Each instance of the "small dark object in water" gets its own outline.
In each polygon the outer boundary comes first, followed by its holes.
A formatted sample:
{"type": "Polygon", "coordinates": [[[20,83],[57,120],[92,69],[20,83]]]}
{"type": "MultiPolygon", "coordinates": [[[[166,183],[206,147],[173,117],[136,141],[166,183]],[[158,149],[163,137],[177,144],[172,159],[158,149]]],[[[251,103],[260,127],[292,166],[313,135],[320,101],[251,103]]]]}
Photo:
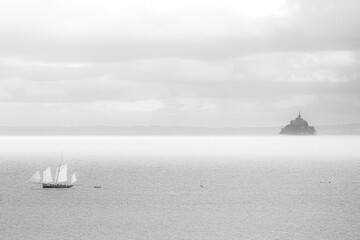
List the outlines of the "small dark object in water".
{"type": "Polygon", "coordinates": [[[102,187],[98,185],[94,185],[94,188],[100,188],[102,187]]]}
{"type": "Polygon", "coordinates": [[[203,188],[205,186],[201,185],[200,184],[200,188],[203,188]]]}
{"type": "Polygon", "coordinates": [[[320,183],[331,183],[331,181],[329,180],[324,180],[320,181],[320,183]]]}

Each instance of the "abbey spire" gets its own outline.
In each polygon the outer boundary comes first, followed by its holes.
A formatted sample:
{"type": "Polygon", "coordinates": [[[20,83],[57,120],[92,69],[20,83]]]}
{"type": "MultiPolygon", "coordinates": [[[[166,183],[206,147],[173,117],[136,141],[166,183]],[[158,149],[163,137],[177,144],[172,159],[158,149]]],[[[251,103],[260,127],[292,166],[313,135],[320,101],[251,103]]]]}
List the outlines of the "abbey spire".
{"type": "Polygon", "coordinates": [[[301,117],[301,113],[299,109],[299,113],[298,116],[295,120],[291,120],[289,124],[283,128],[281,130],[280,134],[299,135],[314,135],[316,131],[314,127],[308,125],[308,122],[301,117]]]}

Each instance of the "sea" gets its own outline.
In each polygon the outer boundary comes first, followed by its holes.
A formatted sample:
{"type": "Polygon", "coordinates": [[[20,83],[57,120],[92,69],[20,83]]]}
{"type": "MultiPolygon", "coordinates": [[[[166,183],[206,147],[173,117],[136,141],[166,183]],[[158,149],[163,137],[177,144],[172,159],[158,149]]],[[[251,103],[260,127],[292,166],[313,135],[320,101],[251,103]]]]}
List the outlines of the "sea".
{"type": "Polygon", "coordinates": [[[360,136],[317,136],[122,136],[118,137],[94,136],[0,136],[0,240],[47,240],[51,239],[72,240],[113,240],[117,239],[146,240],[178,239],[191,240],[287,239],[292,240],[340,240],[360,239],[360,136]],[[29,183],[29,178],[39,169],[50,166],[53,170],[60,164],[68,164],[69,175],[76,171],[78,182],[71,189],[44,189],[38,184],[29,183]]]}

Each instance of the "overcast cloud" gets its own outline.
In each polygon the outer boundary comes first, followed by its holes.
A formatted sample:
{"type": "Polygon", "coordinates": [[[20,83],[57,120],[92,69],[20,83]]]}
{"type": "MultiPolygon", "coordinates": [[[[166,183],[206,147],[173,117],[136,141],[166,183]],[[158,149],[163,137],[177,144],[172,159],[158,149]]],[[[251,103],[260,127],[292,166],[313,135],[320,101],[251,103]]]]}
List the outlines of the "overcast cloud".
{"type": "Polygon", "coordinates": [[[258,126],[276,126],[286,124],[301,109],[305,118],[313,125],[360,122],[360,0],[214,0],[210,1],[190,0],[175,1],[165,0],[102,1],[98,0],[1,0],[0,5],[0,125],[177,125],[219,127],[258,126]]]}

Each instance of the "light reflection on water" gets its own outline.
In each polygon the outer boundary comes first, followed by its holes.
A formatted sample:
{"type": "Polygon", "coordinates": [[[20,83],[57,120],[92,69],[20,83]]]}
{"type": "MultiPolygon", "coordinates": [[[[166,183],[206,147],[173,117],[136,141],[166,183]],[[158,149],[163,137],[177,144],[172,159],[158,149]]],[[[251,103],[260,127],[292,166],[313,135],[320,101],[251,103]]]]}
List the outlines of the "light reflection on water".
{"type": "Polygon", "coordinates": [[[355,136],[349,137],[285,137],[281,136],[269,137],[250,137],[60,137],[0,137],[0,181],[0,239],[7,239],[289,239],[358,239],[360,232],[360,205],[358,200],[360,196],[360,138],[355,136]],[[59,165],[62,151],[64,151],[63,162],[69,163],[69,172],[78,171],[79,186],[66,190],[44,189],[28,183],[29,178],[37,168],[59,165]],[[93,185],[102,185],[101,189],[94,189],[93,185]]]}
{"type": "Polygon", "coordinates": [[[115,137],[23,137],[14,136],[16,137],[0,137],[0,141],[1,147],[0,152],[2,155],[9,154],[29,154],[46,155],[48,154],[61,156],[62,152],[69,157],[76,154],[83,154],[93,156],[98,154],[102,155],[158,155],[187,155],[192,156],[196,155],[229,156],[233,155],[254,156],[312,156],[316,155],[321,156],[353,156],[357,157],[359,153],[358,147],[360,142],[360,136],[241,136],[237,137],[229,136],[218,136],[214,137],[210,136],[201,137],[181,136],[163,136],[159,137],[143,136],[115,137]]]}

